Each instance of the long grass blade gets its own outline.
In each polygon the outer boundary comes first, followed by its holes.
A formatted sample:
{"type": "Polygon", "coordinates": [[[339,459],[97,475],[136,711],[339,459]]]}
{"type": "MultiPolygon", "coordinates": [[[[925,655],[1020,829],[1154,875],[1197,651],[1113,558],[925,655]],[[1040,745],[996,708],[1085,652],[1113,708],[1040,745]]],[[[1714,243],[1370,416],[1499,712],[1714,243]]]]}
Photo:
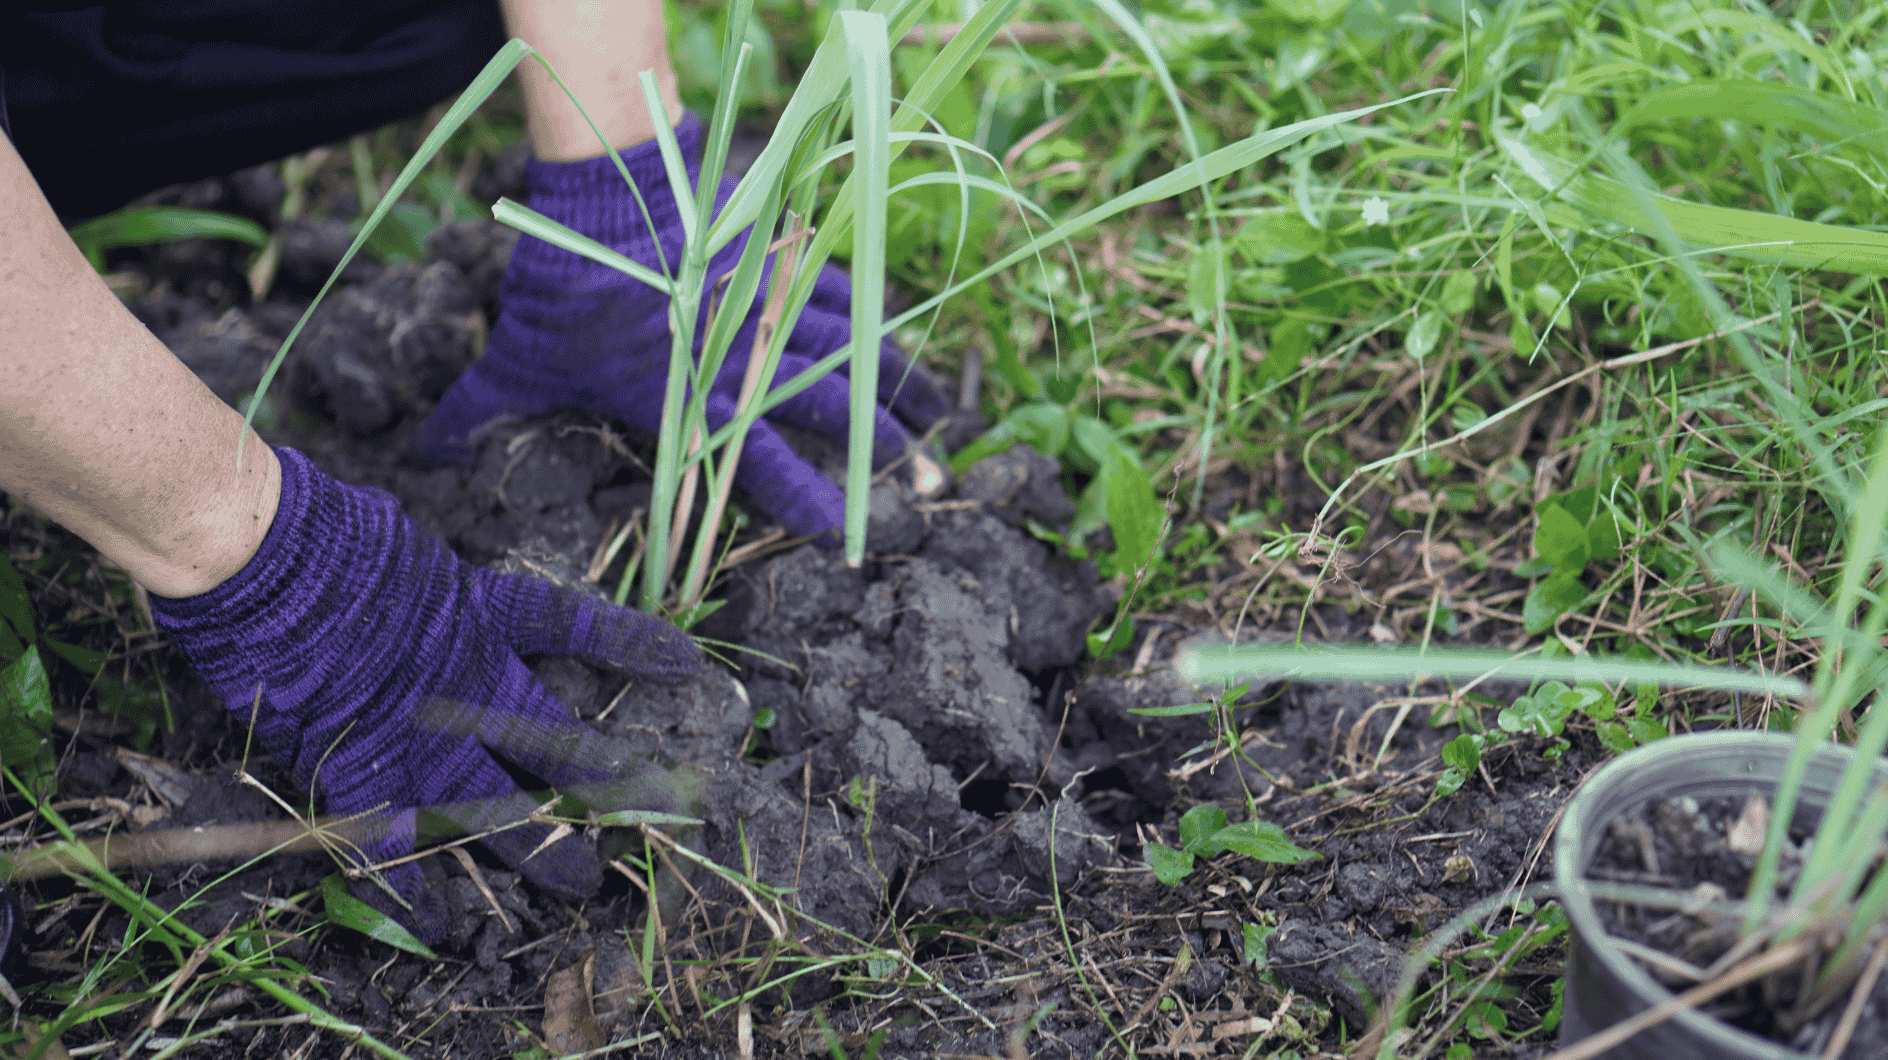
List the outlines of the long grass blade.
{"type": "Polygon", "coordinates": [[[891,97],[890,53],[885,17],[869,12],[841,11],[852,74],[852,118],[856,160],[852,177],[857,182],[858,208],[853,230],[849,449],[846,482],[845,554],[848,565],[857,568],[863,561],[877,406],[877,378],[884,303],[886,204],[891,145],[888,137],[891,97]]]}
{"type": "MultiPolygon", "coordinates": [[[[244,438],[264,400],[268,388],[286,358],[287,353],[315,311],[377,226],[391,210],[405,190],[423,172],[446,141],[499,86],[525,56],[537,54],[524,41],[513,38],[500,49],[455,101],[425,139],[386,194],[374,208],[326,281],[284,340],[264,371],[244,412],[244,438]]],[[[237,456],[241,459],[241,444],[237,456]]]]}
{"type": "Polygon", "coordinates": [[[1637,193],[1615,179],[1580,172],[1572,162],[1542,153],[1511,137],[1496,136],[1501,147],[1537,185],[1594,216],[1647,233],[1666,225],[1683,240],[1712,252],[1808,268],[1879,275],[1888,274],[1888,234],[1816,223],[1760,212],[1694,203],[1653,192],[1637,193]]]}
{"type": "MultiPolygon", "coordinates": [[[[1000,272],[1129,209],[1177,195],[1251,165],[1323,129],[1354,121],[1363,116],[1447,90],[1436,89],[1357,109],[1330,114],[1261,132],[1211,153],[1196,162],[1186,164],[1091,209],[1044,232],[976,272],[886,322],[884,330],[890,334],[1000,272]]],[[[764,407],[770,408],[799,393],[837,368],[846,356],[843,352],[829,355],[770,392],[764,407]]]]}
{"type": "MultiPolygon", "coordinates": [[[[1202,178],[1199,188],[1208,225],[1207,255],[1213,264],[1213,309],[1212,352],[1202,387],[1205,403],[1199,435],[1191,458],[1197,468],[1190,505],[1197,507],[1202,497],[1216,432],[1220,400],[1219,388],[1228,351],[1237,345],[1237,337],[1226,310],[1230,280],[1217,202],[1212,186],[1217,178],[1202,178]]],[[[1142,23],[1117,0],[1092,0],[1136,45],[1153,70],[1177,122],[1188,157],[1197,162],[1201,157],[1200,145],[1185,103],[1158,45],[1142,23]]]]}
{"type": "Polygon", "coordinates": [[[1500,651],[1458,650],[1413,650],[1331,647],[1308,648],[1215,646],[1189,649],[1175,658],[1175,669],[1195,684],[1270,679],[1349,681],[1407,679],[1416,674],[1461,678],[1498,677],[1526,680],[1554,679],[1609,683],[1656,684],[1664,687],[1699,688],[1800,697],[1809,691],[1802,681],[1783,675],[1753,673],[1735,668],[1646,662],[1597,656],[1516,657],[1500,651]]]}
{"type": "Polygon", "coordinates": [[[1616,128],[1623,133],[1652,122],[1677,118],[1705,118],[1781,128],[1824,140],[1835,146],[1854,146],[1888,163],[1888,112],[1797,85],[1739,78],[1700,80],[1677,84],[1646,94],[1619,121],[1616,128]]]}
{"type": "Polygon", "coordinates": [[[491,208],[495,219],[524,233],[618,270],[660,291],[671,293],[673,285],[669,278],[619,253],[595,240],[508,198],[501,198],[491,208]]]}

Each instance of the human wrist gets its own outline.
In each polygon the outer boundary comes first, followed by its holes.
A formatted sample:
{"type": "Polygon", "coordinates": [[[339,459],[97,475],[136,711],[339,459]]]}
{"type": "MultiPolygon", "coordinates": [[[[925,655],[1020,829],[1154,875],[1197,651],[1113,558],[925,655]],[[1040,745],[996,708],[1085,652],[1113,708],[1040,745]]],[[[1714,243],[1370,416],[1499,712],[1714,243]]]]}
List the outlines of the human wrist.
{"type": "Polygon", "coordinates": [[[197,488],[197,501],[189,504],[173,531],[160,541],[118,549],[101,548],[147,590],[160,598],[183,599],[200,596],[233,579],[249,565],[273,527],[282,497],[283,471],[276,453],[251,431],[244,442],[241,467],[197,488]]]}

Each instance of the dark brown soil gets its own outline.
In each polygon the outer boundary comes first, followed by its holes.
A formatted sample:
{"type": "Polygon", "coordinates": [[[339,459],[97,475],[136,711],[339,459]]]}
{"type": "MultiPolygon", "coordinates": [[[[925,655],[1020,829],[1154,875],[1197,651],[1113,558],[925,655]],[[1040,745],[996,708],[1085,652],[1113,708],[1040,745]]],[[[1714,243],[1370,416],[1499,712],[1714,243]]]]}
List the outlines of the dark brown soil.
{"type": "MultiPolygon", "coordinates": [[[[874,488],[869,563],[852,571],[833,553],[802,545],[740,563],[716,591],[726,601],[697,631],[744,647],[681,688],[638,687],[570,660],[540,660],[535,669],[577,712],[646,750],[699,766],[708,778],[702,851],[767,889],[694,873],[692,894],[643,969],[637,947],[647,921],[642,892],[620,877],[576,909],[537,893],[497,863],[473,862],[503,915],[458,860],[439,854],[423,861],[457,916],[438,960],[420,960],[340,928],[312,931],[284,951],[316,977],[301,989],[414,1057],[495,1057],[545,1045],[553,1056],[647,1036],[637,1056],[824,1055],[830,1036],[853,1056],[929,1057],[1146,1055],[1227,1056],[1325,1052],[1357,1037],[1417,942],[1475,901],[1546,876],[1545,844],[1563,800],[1598,758],[1581,739],[1557,762],[1526,741],[1495,750],[1455,796],[1435,798],[1439,747],[1457,730],[1428,728],[1423,705],[1393,727],[1398,699],[1436,689],[1295,686],[1252,689],[1234,711],[1243,754],[1217,750],[1207,716],[1148,717],[1132,711],[1202,700],[1164,663],[1185,638],[1230,632],[1148,622],[1134,646],[1102,667],[1085,657],[1083,635],[1119,592],[1023,530],[1025,516],[1051,525],[1073,514],[1055,462],[1021,448],[978,465],[943,500],[919,501],[895,480],[874,488]],[[1290,868],[1222,854],[1173,889],[1156,883],[1141,854],[1152,839],[1173,845],[1180,814],[1207,801],[1244,820],[1247,791],[1263,816],[1321,857],[1290,868]],[[881,954],[914,954],[915,969],[881,954]]],[[[262,428],[348,482],[384,486],[466,559],[580,583],[607,532],[647,506],[647,447],[615,424],[575,412],[492,428],[473,468],[419,471],[401,462],[405,434],[479,349],[511,236],[476,222],[441,230],[432,263],[395,268],[356,265],[300,340],[262,428]]],[[[235,309],[230,251],[216,244],[171,247],[119,260],[132,309],[227,401],[245,396],[343,243],[338,221],[297,223],[271,301],[235,309]]],[[[155,749],[179,768],[185,798],[155,827],[276,817],[280,809],[229,778],[243,751],[242,733],[168,660],[177,730],[155,749]]],[[[206,935],[254,915],[262,901],[305,896],[330,869],[319,857],[281,857],[218,883],[210,866],[171,866],[148,876],[153,895],[206,935]]],[[[34,967],[16,986],[73,979],[81,932],[121,938],[122,915],[86,897],[62,880],[22,887],[28,920],[42,926],[34,967]]],[[[265,1020],[282,1011],[242,991],[204,1018],[239,1022],[182,1055],[364,1055],[339,1035],[265,1020]]],[[[71,740],[60,797],[150,805],[146,775],[121,768],[109,731],[71,740]]],[[[1516,975],[1517,1011],[1546,1012],[1555,966],[1538,965],[1516,975]]],[[[129,1037],[149,1003],[66,1035],[67,1047],[129,1037]]],[[[1315,624],[1335,639],[1362,639],[1368,620],[1321,606],[1315,624]]],[[[241,208],[235,178],[194,198],[241,208]]],[[[291,931],[314,925],[313,915],[278,912],[271,923],[291,931]]]]}

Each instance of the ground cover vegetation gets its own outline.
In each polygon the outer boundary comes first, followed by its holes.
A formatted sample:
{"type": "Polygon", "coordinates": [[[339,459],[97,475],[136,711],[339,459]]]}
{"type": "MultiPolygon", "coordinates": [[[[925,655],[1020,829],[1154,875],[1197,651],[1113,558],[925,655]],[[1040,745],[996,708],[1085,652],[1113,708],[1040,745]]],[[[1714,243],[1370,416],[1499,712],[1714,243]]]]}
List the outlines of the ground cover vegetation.
{"type": "MultiPolygon", "coordinates": [[[[1877,4],[1288,2],[1093,4],[1021,4],[928,113],[962,148],[914,143],[893,162],[872,241],[834,230],[825,247],[888,284],[886,319],[952,291],[897,332],[928,369],[957,379],[981,423],[955,437],[957,475],[1021,443],[1058,462],[1047,478],[1067,506],[1018,504],[1014,525],[1054,562],[1092,563],[1097,587],[1078,662],[1027,668],[1059,743],[1076,748],[1114,699],[1145,741],[1146,777],[1120,756],[1057,782],[1038,807],[1070,790],[1122,860],[1080,854],[1089,872],[1003,914],[938,910],[845,922],[847,945],[795,946],[780,930],[792,897],[737,855],[718,866],[749,911],[740,945],[657,947],[666,929],[640,913],[617,926],[637,1015],[592,1042],[570,1023],[610,1024],[589,994],[617,950],[513,939],[491,960],[433,963],[346,898],[318,858],[280,872],[266,903],[186,927],[170,889],[234,911],[216,885],[272,860],[185,872],[74,869],[20,888],[34,953],[5,972],[20,996],[13,1049],[45,1055],[220,1055],[238,1048],[454,1056],[471,1042],[522,1057],[632,1047],[673,1055],[1341,1055],[1356,1047],[1413,949],[1466,908],[1480,911],[1417,987],[1390,1056],[1544,1055],[1555,1031],[1564,920],[1552,902],[1525,898],[1561,800],[1611,754],[1687,729],[1791,727],[1794,706],[1766,692],[1668,692],[1649,682],[1423,680],[1368,684],[1188,686],[1167,666],[1178,647],[1254,640],[1495,647],[1551,659],[1595,654],[1808,676],[1824,657],[1811,615],[1782,610],[1761,565],[1825,599],[1845,599],[1852,499],[1835,485],[1864,464],[1885,400],[1880,275],[1888,261],[1888,18],[1877,4]],[[960,291],[962,281],[1042,234],[1229,144],[1435,89],[1447,89],[1325,125],[1264,156],[1085,226],[960,291]],[[497,1037],[465,1038],[466,1007],[377,1013],[367,994],[522,968],[497,1037]],[[337,951],[381,969],[337,994],[329,968],[337,951]]],[[[199,703],[130,586],[65,535],[12,504],[0,581],[0,681],[11,845],[100,836],[187,815],[190,792],[241,759],[241,733],[199,703]]],[[[121,292],[232,403],[249,404],[269,357],[443,112],[229,178],[165,192],[73,233],[121,292]]],[[[515,187],[523,120],[503,91],[466,120],[388,208],[337,289],[373,308],[374,278],[452,258],[472,293],[441,311],[473,334],[503,254],[441,250],[515,187]]],[[[669,18],[686,100],[706,117],[739,81],[735,155],[758,156],[840,8],[757,0],[738,69],[726,36],[740,5],[676,5],[669,18]]],[[[709,612],[789,569],[736,511],[707,519],[725,575],[653,579],[640,556],[681,553],[640,528],[658,496],[609,481],[624,502],[579,571],[749,648],[779,646],[709,612]]],[[[889,92],[904,99],[981,6],[939,3],[891,39],[889,92]]],[[[256,406],[265,437],[333,437],[334,407],[278,384],[256,406]]],[[[866,773],[834,788],[875,860],[900,793],[866,773]]],[[[741,745],[755,764],[794,762],[791,702],[757,703],[741,745]]],[[[952,763],[951,781],[997,816],[1027,813],[952,763]]],[[[823,211],[854,164],[842,158],[796,205],[823,211]]],[[[1077,852],[1046,817],[1047,876],[1077,852]]],[[[293,786],[252,755],[248,772],[294,801],[293,786]]],[[[1860,697],[1836,730],[1852,737],[1869,711],[1860,697]]],[[[533,450],[523,433],[496,489],[533,450]]],[[[774,678],[741,661],[750,689],[774,678]]],[[[629,457],[671,474],[652,448],[629,457]]],[[[921,860],[883,875],[919,881],[921,860]]]]}

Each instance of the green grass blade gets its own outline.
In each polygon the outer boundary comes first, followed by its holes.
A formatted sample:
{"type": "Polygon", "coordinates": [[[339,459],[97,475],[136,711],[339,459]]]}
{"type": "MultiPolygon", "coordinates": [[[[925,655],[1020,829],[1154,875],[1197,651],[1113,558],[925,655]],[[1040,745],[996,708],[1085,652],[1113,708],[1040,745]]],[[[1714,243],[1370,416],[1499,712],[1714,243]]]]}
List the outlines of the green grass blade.
{"type": "Polygon", "coordinates": [[[1511,137],[1496,136],[1501,147],[1536,184],[1594,216],[1644,232],[1656,231],[1662,224],[1693,245],[1712,252],[1808,268],[1888,276],[1888,233],[1821,224],[1753,211],[1693,203],[1657,193],[1637,193],[1617,180],[1581,172],[1574,163],[1542,153],[1511,137]]]}
{"type": "MultiPolygon", "coordinates": [[[[917,80],[890,119],[889,133],[914,133],[926,124],[926,116],[958,82],[1021,0],[998,0],[984,5],[917,80]]],[[[846,231],[857,203],[856,173],[844,180],[805,255],[810,269],[825,261],[838,238],[846,231]]],[[[904,143],[891,144],[888,137],[888,160],[895,160],[902,152],[904,143]]],[[[893,22],[887,35],[902,33],[905,28],[893,22]]],[[[802,83],[802,91],[809,87],[810,77],[802,83]]],[[[877,4],[874,11],[887,5],[877,4]]]]}
{"type": "Polygon", "coordinates": [[[493,218],[524,233],[618,270],[660,291],[671,292],[672,284],[669,278],[556,221],[550,219],[511,199],[501,198],[492,207],[493,218]]]}
{"type": "Polygon", "coordinates": [[[1674,118],[1705,118],[1779,128],[1818,138],[1838,146],[1853,145],[1888,163],[1888,112],[1797,85],[1742,79],[1709,79],[1671,85],[1642,97],[1619,121],[1616,128],[1623,134],[1643,124],[1674,118]]]}
{"type": "MultiPolygon", "coordinates": [[[[1206,481],[1205,469],[1211,461],[1219,410],[1219,386],[1228,350],[1238,344],[1226,307],[1230,279],[1224,267],[1213,268],[1213,332],[1211,336],[1213,351],[1202,386],[1205,402],[1199,435],[1192,458],[1198,470],[1190,505],[1199,506],[1206,481]]],[[[1188,157],[1197,162],[1201,157],[1199,141],[1188,113],[1188,108],[1158,46],[1141,22],[1116,0],[1090,0],[1133,40],[1155,73],[1179,127],[1188,157]]],[[[1198,187],[1203,197],[1209,235],[1206,251],[1209,261],[1222,264],[1227,258],[1213,185],[1217,178],[1202,178],[1198,187]]]]}
{"type": "Polygon", "coordinates": [[[642,71],[641,81],[646,103],[655,131],[669,186],[672,190],[683,226],[685,244],[694,244],[699,219],[694,188],[687,179],[686,160],[682,153],[673,128],[669,122],[665,102],[656,86],[653,71],[642,71]]]}
{"type": "Polygon", "coordinates": [[[244,412],[244,438],[262,404],[269,386],[285,359],[288,351],[328,292],[332,288],[378,224],[391,210],[404,191],[424,170],[444,143],[499,86],[525,56],[536,53],[521,40],[512,39],[500,49],[455,101],[424,141],[389,190],[374,209],[304,313],[291,330],[266,368],[244,412]]]}
{"type": "MultiPolygon", "coordinates": [[[[982,269],[885,323],[885,333],[891,333],[994,275],[1131,208],[1185,193],[1201,184],[1252,165],[1321,130],[1349,122],[1377,111],[1447,90],[1435,89],[1366,107],[1308,119],[1253,135],[1176,169],[1093,208],[1041,234],[982,269]]],[[[771,392],[765,407],[770,408],[799,393],[837,368],[844,358],[844,352],[829,355],[771,392]]]]}
{"type": "Polygon", "coordinates": [[[264,228],[245,218],[218,211],[165,206],[124,208],[72,227],[68,234],[95,269],[103,271],[104,252],[118,247],[145,246],[192,238],[224,239],[238,241],[259,248],[266,246],[270,236],[264,228]]]}
{"type": "MultiPolygon", "coordinates": [[[[689,401],[689,383],[696,370],[694,339],[704,284],[707,258],[703,245],[707,229],[695,214],[699,203],[687,184],[684,161],[673,131],[662,116],[657,118],[657,137],[686,235],[683,257],[671,294],[669,319],[672,332],[670,359],[657,436],[657,458],[654,468],[641,608],[652,613],[659,612],[668,576],[675,509],[680,492],[684,451],[691,426],[698,424],[706,387],[696,386],[697,401],[689,401]]],[[[662,97],[652,72],[644,71],[639,79],[651,115],[664,115],[662,97]]]]}
{"type": "Polygon", "coordinates": [[[884,15],[846,10],[839,15],[845,33],[852,76],[852,127],[856,153],[852,179],[856,181],[858,210],[853,229],[849,448],[847,466],[845,518],[845,553],[848,566],[858,567],[863,561],[877,406],[877,375],[884,308],[886,204],[891,149],[888,124],[891,101],[890,51],[884,15]]]}
{"type": "MultiPolygon", "coordinates": [[[[834,102],[844,97],[849,75],[848,45],[835,26],[819,46],[782,114],[768,143],[711,226],[707,250],[715,252],[760,217],[766,176],[785,171],[810,127],[834,102]]],[[[934,69],[950,55],[968,52],[961,65],[966,71],[1008,14],[1018,6],[1021,0],[997,0],[984,6],[933,65],[934,69]]],[[[900,36],[915,24],[928,5],[918,0],[878,0],[869,10],[887,17],[889,38],[900,36]]],[[[891,128],[909,131],[917,129],[922,120],[901,120],[909,107],[931,108],[957,81],[938,87],[921,78],[895,116],[891,128]]],[[[821,221],[821,237],[829,227],[842,228],[850,216],[849,194],[843,185],[831,212],[821,221]]],[[[801,254],[806,268],[815,270],[825,261],[837,231],[830,238],[801,254]]]]}
{"type": "MultiPolygon", "coordinates": [[[[1797,726],[1801,739],[1790,765],[1814,752],[1812,741],[1819,743],[1833,731],[1840,711],[1861,697],[1860,678],[1881,651],[1879,636],[1888,608],[1877,602],[1859,638],[1851,638],[1848,617],[1853,615],[1868,578],[1880,557],[1882,528],[1888,524],[1888,424],[1877,432],[1867,488],[1852,517],[1841,579],[1830,611],[1824,649],[1814,686],[1822,697],[1813,716],[1797,726]],[[1847,650],[1832,650],[1826,645],[1845,645],[1847,650]]],[[[1827,807],[1817,833],[1818,840],[1796,886],[1799,895],[1838,868],[1838,861],[1855,850],[1844,841],[1873,774],[1872,764],[1888,740],[1888,712],[1871,710],[1857,741],[1856,756],[1827,807]]],[[[1791,805],[1784,802],[1781,786],[1777,797],[1778,817],[1787,822],[1791,805]]],[[[1773,820],[1772,834],[1782,838],[1773,820]]]]}
{"type": "MultiPolygon", "coordinates": [[[[1847,642],[1849,631],[1844,616],[1852,615],[1866,574],[1875,564],[1883,521],[1888,518],[1888,425],[1878,433],[1866,492],[1852,515],[1850,544],[1836,598],[1827,613],[1828,637],[1814,685],[1821,696],[1812,715],[1798,720],[1799,739],[1779,780],[1769,836],[1752,877],[1748,895],[1751,905],[1744,922],[1745,932],[1753,930],[1766,913],[1778,869],[1781,848],[1804,772],[1818,745],[1832,732],[1839,712],[1853,694],[1853,682],[1868,660],[1859,658],[1855,670],[1848,670],[1848,660],[1869,654],[1858,644],[1856,650],[1837,652],[1830,647],[1847,642]],[[1847,675],[1830,673],[1833,658],[1842,657],[1847,675]]],[[[1822,878],[1828,872],[1822,837],[1842,834],[1868,779],[1851,768],[1838,794],[1831,800],[1818,831],[1819,841],[1799,880],[1806,882],[1822,878]]],[[[1869,739],[1888,739],[1888,728],[1881,733],[1867,732],[1869,739]]],[[[1867,730],[1879,728],[1872,711],[1867,730]]],[[[1825,844],[1832,852],[1841,850],[1839,842],[1825,844]]],[[[1876,607],[1871,624],[1879,620],[1882,608],[1876,607]]]]}
{"type": "Polygon", "coordinates": [[[722,48],[721,78],[705,141],[696,196],[712,204],[717,197],[732,135],[732,126],[739,108],[740,90],[745,70],[752,57],[753,47],[746,42],[747,28],[752,18],[753,0],[735,0],[727,12],[722,48]],[[725,61],[731,53],[735,61],[725,61]]]}
{"type": "Polygon", "coordinates": [[[1461,678],[1500,677],[1509,679],[1582,681],[1641,684],[1770,694],[1793,698],[1807,694],[1807,685],[1792,677],[1747,672],[1736,668],[1648,662],[1600,656],[1517,657],[1500,651],[1462,650],[1430,650],[1329,647],[1306,648],[1213,646],[1188,649],[1175,658],[1175,670],[1192,683],[1277,679],[1348,681],[1410,679],[1419,674],[1461,678]]]}

